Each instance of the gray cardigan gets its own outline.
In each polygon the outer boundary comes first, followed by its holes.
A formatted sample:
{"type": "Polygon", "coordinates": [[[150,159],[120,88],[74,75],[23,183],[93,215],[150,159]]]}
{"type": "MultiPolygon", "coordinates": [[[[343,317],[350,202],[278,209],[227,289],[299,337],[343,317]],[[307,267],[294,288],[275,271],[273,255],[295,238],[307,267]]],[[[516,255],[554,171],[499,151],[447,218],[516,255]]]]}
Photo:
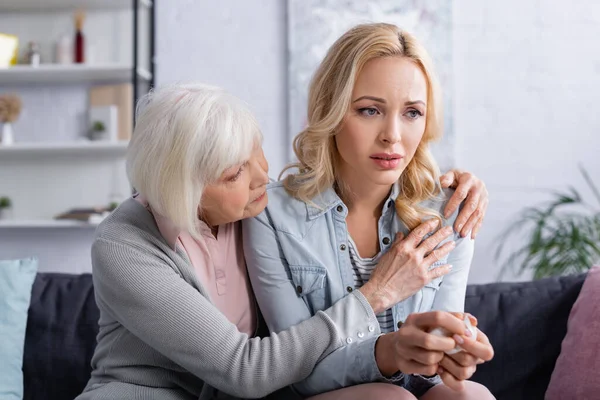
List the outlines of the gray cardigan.
{"type": "Polygon", "coordinates": [[[241,398],[259,398],[307,377],[319,361],[345,344],[359,330],[368,333],[363,340],[380,334],[376,317],[365,298],[357,291],[341,300],[330,308],[295,326],[266,338],[251,338],[240,332],[212,303],[207,292],[199,281],[189,260],[183,250],[173,251],[162,237],[151,214],[135,200],[129,198],[98,227],[92,250],[93,277],[96,301],[100,311],[98,342],[92,361],[93,375],[78,400],[97,399],[142,399],[146,400],[205,399],[215,398],[220,390],[241,398]],[[367,326],[378,327],[370,333],[367,326]]]}

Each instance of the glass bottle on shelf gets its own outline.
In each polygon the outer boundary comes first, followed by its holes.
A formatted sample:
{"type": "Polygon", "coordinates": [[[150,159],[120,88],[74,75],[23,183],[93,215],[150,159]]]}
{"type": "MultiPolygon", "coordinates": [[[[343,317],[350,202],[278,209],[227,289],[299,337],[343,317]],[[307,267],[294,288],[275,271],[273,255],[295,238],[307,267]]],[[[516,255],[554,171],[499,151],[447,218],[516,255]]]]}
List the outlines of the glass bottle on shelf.
{"type": "Polygon", "coordinates": [[[31,41],[28,45],[28,49],[27,53],[26,62],[31,66],[36,67],[40,65],[41,59],[39,45],[37,42],[31,41]]]}
{"type": "Polygon", "coordinates": [[[85,19],[85,14],[83,10],[77,10],[75,14],[75,26],[76,30],[75,34],[74,57],[74,63],[85,63],[85,38],[83,32],[83,26],[85,19]]]}

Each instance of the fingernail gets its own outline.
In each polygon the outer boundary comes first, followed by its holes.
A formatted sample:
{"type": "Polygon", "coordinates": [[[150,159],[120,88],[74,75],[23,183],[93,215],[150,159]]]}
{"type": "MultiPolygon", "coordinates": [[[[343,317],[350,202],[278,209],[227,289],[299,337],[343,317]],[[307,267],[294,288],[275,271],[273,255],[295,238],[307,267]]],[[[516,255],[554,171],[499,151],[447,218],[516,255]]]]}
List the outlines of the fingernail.
{"type": "Polygon", "coordinates": [[[438,367],[437,374],[440,375],[444,373],[445,372],[443,368],[442,367],[438,367]]]}
{"type": "Polygon", "coordinates": [[[447,225],[444,229],[443,233],[447,235],[451,233],[452,233],[452,227],[448,226],[447,225]]]}
{"type": "Polygon", "coordinates": [[[453,338],[456,342],[456,343],[460,344],[464,344],[464,339],[460,336],[456,334],[455,335],[454,333],[453,338]]]}
{"type": "Polygon", "coordinates": [[[461,224],[458,225],[458,230],[461,230],[463,226],[462,222],[461,224]]]}
{"type": "Polygon", "coordinates": [[[472,336],[472,334],[470,330],[468,329],[466,329],[465,334],[465,336],[470,337],[472,336]]]}

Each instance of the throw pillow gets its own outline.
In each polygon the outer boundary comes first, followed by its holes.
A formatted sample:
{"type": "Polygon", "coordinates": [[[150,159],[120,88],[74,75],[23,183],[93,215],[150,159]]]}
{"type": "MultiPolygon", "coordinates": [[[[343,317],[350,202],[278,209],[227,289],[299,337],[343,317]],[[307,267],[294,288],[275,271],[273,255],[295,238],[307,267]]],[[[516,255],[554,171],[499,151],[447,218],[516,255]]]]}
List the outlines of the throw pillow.
{"type": "Polygon", "coordinates": [[[21,400],[23,396],[23,377],[22,368],[24,348],[26,326],[32,286],[37,272],[38,263],[36,258],[0,261],[0,361],[0,398],[7,400],[21,400]]]}
{"type": "Polygon", "coordinates": [[[600,392],[600,358],[598,354],[600,347],[600,266],[590,268],[580,293],[570,313],[567,328],[567,333],[561,345],[561,352],[556,362],[546,394],[546,400],[574,400],[597,399],[600,392]]]}

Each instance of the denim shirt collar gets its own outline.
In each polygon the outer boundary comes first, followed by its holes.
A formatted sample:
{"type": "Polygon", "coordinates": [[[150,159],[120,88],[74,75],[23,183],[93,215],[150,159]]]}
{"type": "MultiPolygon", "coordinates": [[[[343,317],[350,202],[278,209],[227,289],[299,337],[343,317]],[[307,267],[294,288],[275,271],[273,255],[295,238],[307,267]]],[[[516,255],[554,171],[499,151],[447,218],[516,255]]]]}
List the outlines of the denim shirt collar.
{"type": "MultiPolygon", "coordinates": [[[[309,221],[315,219],[331,210],[334,206],[340,205],[346,208],[346,207],[333,188],[328,188],[327,190],[314,197],[311,202],[307,203],[306,204],[309,221]]],[[[384,213],[386,208],[391,208],[394,204],[400,192],[399,182],[395,182],[393,185],[387,200],[384,204],[384,213]]]]}

